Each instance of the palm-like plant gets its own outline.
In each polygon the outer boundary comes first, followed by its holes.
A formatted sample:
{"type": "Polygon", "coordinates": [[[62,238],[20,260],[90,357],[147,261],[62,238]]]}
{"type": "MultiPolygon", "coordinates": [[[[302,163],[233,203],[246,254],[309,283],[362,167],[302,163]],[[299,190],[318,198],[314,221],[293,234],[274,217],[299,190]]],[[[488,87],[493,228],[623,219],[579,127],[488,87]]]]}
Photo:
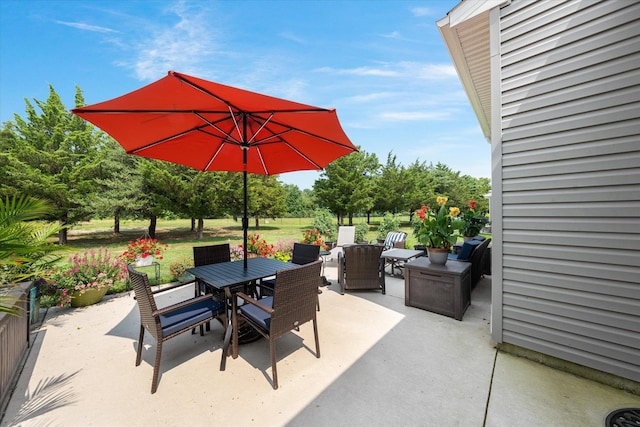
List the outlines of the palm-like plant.
{"type": "MultiPolygon", "coordinates": [[[[50,241],[50,238],[67,226],[62,226],[51,223],[43,223],[34,220],[42,217],[51,211],[51,207],[45,201],[25,196],[0,199],[0,294],[20,281],[29,280],[45,276],[52,264],[61,258],[52,253],[60,248],[50,241]]],[[[0,312],[18,314],[12,309],[15,299],[5,295],[0,295],[0,312]]]]}

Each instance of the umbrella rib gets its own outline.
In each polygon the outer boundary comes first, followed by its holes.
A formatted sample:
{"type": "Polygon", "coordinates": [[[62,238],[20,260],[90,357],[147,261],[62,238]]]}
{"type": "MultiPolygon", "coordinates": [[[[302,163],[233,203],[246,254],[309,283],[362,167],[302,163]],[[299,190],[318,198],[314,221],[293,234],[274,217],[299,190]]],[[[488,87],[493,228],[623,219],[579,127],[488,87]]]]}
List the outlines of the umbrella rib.
{"type": "MultiPolygon", "coordinates": [[[[201,86],[187,79],[183,76],[171,71],[170,74],[179,80],[199,91],[203,93],[212,97],[228,106],[231,111],[232,108],[240,112],[244,112],[244,110],[236,106],[227,100],[220,97],[201,86]]],[[[305,112],[328,111],[332,111],[332,109],[328,109],[324,108],[310,106],[309,108],[301,109],[293,109],[273,110],[276,112],[305,112]]],[[[270,110],[265,111],[254,111],[254,113],[261,113],[274,112],[270,110]]],[[[245,91],[250,93],[250,91],[245,91]]]]}
{"type": "Polygon", "coordinates": [[[270,115],[258,129],[253,134],[248,144],[250,144],[256,139],[258,135],[267,125],[272,119],[274,115],[273,111],[270,115]]]}
{"type": "Polygon", "coordinates": [[[204,169],[202,170],[207,171],[209,167],[213,162],[216,158],[222,149],[223,145],[221,143],[216,151],[207,163],[204,169]]]}
{"type": "Polygon", "coordinates": [[[129,152],[132,154],[136,154],[147,149],[151,148],[155,146],[172,140],[195,131],[202,131],[202,127],[198,127],[187,130],[179,133],[150,143],[138,148],[134,149],[129,152]]]}
{"type": "MultiPolygon", "coordinates": [[[[198,112],[194,110],[194,114],[210,126],[217,130],[221,133],[227,137],[232,141],[240,144],[241,142],[232,136],[230,133],[225,131],[212,122],[207,119],[198,112]]],[[[200,130],[211,135],[211,134],[201,129],[204,129],[202,128],[198,128],[198,130],[200,130]]],[[[236,123],[235,116],[231,114],[234,120],[234,123],[236,123]]],[[[237,130],[237,125],[236,128],[237,130]]]]}

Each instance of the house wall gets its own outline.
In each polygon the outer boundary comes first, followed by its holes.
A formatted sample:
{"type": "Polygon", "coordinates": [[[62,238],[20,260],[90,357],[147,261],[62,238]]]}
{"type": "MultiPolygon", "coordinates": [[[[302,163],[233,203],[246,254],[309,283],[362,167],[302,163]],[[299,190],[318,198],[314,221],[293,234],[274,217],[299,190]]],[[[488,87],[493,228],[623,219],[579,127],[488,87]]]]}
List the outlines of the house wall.
{"type": "Polygon", "coordinates": [[[500,211],[499,239],[494,239],[493,264],[495,293],[492,332],[494,340],[526,348],[640,382],[640,1],[544,1],[514,0],[496,11],[492,32],[499,73],[492,71],[494,87],[498,89],[499,101],[491,107],[501,115],[492,121],[494,164],[492,199],[492,217],[500,211]]]}

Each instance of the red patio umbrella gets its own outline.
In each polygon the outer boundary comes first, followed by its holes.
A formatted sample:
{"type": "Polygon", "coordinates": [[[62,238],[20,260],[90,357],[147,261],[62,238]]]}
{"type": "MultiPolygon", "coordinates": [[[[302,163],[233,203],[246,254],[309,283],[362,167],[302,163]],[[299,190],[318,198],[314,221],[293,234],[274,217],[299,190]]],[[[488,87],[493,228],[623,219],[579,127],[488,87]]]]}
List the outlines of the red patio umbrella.
{"type": "Polygon", "coordinates": [[[321,108],[247,91],[175,72],[169,71],[167,76],[142,88],[110,100],[71,110],[77,115],[99,127],[120,143],[129,154],[173,162],[204,171],[235,171],[244,173],[244,212],[242,224],[244,237],[245,268],[248,224],[247,201],[247,173],[270,175],[303,170],[321,170],[333,160],[357,150],[341,127],[335,109],[321,108]]]}

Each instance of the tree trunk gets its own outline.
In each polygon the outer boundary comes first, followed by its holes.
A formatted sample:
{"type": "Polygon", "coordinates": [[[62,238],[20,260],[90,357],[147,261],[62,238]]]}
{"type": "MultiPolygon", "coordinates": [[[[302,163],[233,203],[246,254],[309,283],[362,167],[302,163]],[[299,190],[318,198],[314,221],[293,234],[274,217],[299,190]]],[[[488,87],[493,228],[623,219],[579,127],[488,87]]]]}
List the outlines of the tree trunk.
{"type": "Polygon", "coordinates": [[[197,238],[198,240],[202,240],[204,236],[203,237],[204,219],[202,218],[198,218],[197,225],[197,238]]]}
{"type": "Polygon", "coordinates": [[[259,216],[257,213],[254,218],[255,218],[255,229],[258,230],[259,228],[259,216]]]}
{"type": "Polygon", "coordinates": [[[197,231],[196,230],[196,225],[195,218],[192,217],[191,220],[191,232],[197,231]]]}
{"type": "Polygon", "coordinates": [[[353,213],[349,213],[348,216],[349,224],[347,225],[352,226],[353,224],[353,213]]]}
{"type": "Polygon", "coordinates": [[[150,222],[148,230],[149,237],[152,238],[156,238],[156,236],[157,216],[152,214],[150,218],[150,222]]]}
{"type": "MultiPolygon", "coordinates": [[[[68,229],[63,227],[60,231],[58,236],[59,240],[59,245],[64,245],[67,243],[68,235],[68,229]]],[[[61,218],[59,219],[59,223],[62,227],[63,226],[67,224],[67,220],[66,214],[61,218]]]]}
{"type": "Polygon", "coordinates": [[[114,234],[120,234],[120,218],[119,211],[116,211],[114,215],[114,234]]]}

